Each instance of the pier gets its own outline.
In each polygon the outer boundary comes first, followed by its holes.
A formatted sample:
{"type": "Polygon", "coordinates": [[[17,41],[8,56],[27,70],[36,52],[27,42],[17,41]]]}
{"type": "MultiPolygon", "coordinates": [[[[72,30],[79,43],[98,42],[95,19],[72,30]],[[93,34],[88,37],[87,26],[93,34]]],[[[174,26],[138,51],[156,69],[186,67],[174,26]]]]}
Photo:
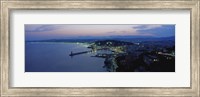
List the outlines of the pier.
{"type": "Polygon", "coordinates": [[[93,51],[91,50],[89,51],[78,52],[74,53],[72,51],[70,55],[69,53],[69,56],[73,56],[83,54],[88,53],[93,51]]]}
{"type": "MultiPolygon", "coordinates": [[[[72,50],[70,55],[69,53],[69,56],[73,56],[82,54],[89,53],[95,51],[104,50],[108,50],[114,52],[116,51],[111,50],[108,48],[98,48],[100,49],[86,51],[79,52],[73,53],[72,50]]],[[[96,57],[98,57],[97,55],[96,57]]],[[[102,57],[102,56],[101,55],[101,57],[102,57]]]]}

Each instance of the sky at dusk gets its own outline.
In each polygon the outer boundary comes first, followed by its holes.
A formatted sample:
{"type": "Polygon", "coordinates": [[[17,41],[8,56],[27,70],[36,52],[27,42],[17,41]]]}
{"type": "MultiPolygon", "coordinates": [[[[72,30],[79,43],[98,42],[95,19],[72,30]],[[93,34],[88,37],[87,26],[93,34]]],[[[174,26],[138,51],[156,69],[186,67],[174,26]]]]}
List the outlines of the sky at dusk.
{"type": "Polygon", "coordinates": [[[26,24],[24,25],[25,29],[25,40],[38,40],[57,39],[71,39],[86,38],[88,37],[93,38],[102,37],[119,36],[117,37],[124,36],[133,36],[156,37],[168,37],[175,36],[175,25],[156,25],[152,24],[146,25],[140,25],[122,24],[116,25],[108,24],[110,25],[105,24],[103,25],[99,25],[77,24],[26,24]]]}

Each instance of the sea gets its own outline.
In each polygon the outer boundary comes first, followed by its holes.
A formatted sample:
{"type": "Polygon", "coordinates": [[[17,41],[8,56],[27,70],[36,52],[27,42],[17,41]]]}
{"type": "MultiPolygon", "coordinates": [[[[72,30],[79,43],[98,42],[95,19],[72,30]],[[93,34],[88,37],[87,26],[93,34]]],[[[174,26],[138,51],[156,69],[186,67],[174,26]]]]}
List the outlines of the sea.
{"type": "Polygon", "coordinates": [[[87,51],[92,50],[88,48],[89,44],[79,43],[68,43],[50,42],[26,42],[25,45],[25,72],[105,72],[107,71],[104,65],[105,58],[94,57],[98,51],[96,52],[86,53],[78,55],[73,56],[69,56],[71,52],[75,53],[76,52],[87,51]]]}

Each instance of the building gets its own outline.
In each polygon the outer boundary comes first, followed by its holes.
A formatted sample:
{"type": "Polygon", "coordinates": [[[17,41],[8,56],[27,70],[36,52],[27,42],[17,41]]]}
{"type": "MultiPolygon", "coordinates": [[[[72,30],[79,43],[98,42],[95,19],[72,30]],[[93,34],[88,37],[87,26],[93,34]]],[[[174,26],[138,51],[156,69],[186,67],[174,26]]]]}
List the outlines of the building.
{"type": "Polygon", "coordinates": [[[148,65],[149,65],[155,62],[159,61],[158,57],[151,55],[144,55],[143,58],[144,62],[148,65]]]}

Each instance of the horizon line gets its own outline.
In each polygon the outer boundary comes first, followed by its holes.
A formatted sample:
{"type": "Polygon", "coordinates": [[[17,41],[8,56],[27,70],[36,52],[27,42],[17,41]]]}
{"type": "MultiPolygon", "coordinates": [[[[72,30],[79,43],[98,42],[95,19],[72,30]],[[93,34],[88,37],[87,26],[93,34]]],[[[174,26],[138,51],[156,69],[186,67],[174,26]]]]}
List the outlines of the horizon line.
{"type": "Polygon", "coordinates": [[[172,37],[176,37],[174,36],[168,36],[164,37],[152,36],[120,36],[122,37],[118,36],[88,36],[88,38],[85,36],[80,36],[82,37],[78,36],[75,38],[76,37],[66,38],[59,38],[45,39],[40,39],[26,40],[24,41],[35,41],[50,40],[58,40],[69,39],[73,40],[71,39],[104,39],[102,38],[109,39],[109,38],[112,39],[121,38],[125,39],[128,38],[126,39],[135,38],[163,38],[172,37]]]}

